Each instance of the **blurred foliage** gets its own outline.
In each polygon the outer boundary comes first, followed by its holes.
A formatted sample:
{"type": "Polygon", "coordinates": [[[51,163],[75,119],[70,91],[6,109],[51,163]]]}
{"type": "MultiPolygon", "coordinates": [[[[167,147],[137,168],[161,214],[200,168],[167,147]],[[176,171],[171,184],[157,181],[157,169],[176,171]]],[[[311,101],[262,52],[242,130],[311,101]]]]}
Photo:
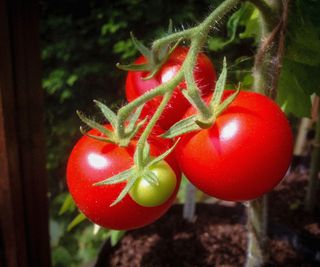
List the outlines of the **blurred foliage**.
{"type": "Polygon", "coordinates": [[[279,86],[278,101],[285,111],[290,112],[299,117],[309,117],[311,110],[311,95],[314,93],[320,96],[320,37],[320,18],[317,13],[320,9],[320,1],[314,0],[297,0],[292,2],[291,12],[289,15],[288,28],[286,42],[286,51],[279,86]]]}
{"type": "MultiPolygon", "coordinates": [[[[138,55],[130,38],[130,30],[147,45],[166,31],[169,19],[173,20],[175,30],[181,30],[195,25],[223,0],[192,0],[182,1],[156,0],[152,1],[132,0],[105,1],[99,0],[65,0],[49,1],[41,0],[42,9],[41,34],[42,42],[43,76],[43,87],[45,91],[46,116],[47,159],[51,205],[50,210],[51,215],[50,226],[53,266],[83,266],[94,259],[103,241],[109,238],[114,245],[124,233],[102,229],[97,231],[97,227],[87,221],[80,224],[84,216],[77,217],[78,212],[71,198],[66,194],[65,173],[67,157],[77,139],[81,136],[78,130],[80,123],[74,112],[78,109],[90,114],[96,114],[92,100],[98,99],[115,109],[124,104],[125,73],[115,68],[116,62],[129,63],[138,55]]],[[[293,0],[291,10],[286,43],[286,52],[279,87],[278,101],[286,111],[299,116],[308,116],[310,112],[310,95],[316,92],[319,96],[320,72],[320,18],[317,13],[320,9],[320,2],[316,0],[293,0]]],[[[246,3],[226,20],[219,23],[212,32],[205,50],[212,59],[218,71],[221,67],[222,58],[226,56],[229,63],[228,83],[231,88],[241,80],[243,89],[249,89],[253,81],[251,70],[257,45],[260,39],[259,20],[259,12],[250,4],[246,3]]],[[[179,202],[183,202],[186,183],[184,180],[178,196],[179,202]]],[[[203,198],[202,193],[197,198],[203,198]]]]}

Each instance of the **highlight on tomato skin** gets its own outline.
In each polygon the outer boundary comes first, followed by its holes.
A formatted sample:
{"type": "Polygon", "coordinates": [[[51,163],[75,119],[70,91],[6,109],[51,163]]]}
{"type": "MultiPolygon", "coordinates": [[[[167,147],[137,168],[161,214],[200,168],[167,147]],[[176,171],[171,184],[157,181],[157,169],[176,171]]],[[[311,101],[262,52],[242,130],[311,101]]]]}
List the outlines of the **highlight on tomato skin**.
{"type": "MultiPolygon", "coordinates": [[[[245,201],[257,198],[273,189],[283,178],[291,162],[293,146],[293,137],[289,123],[285,115],[275,103],[265,96],[252,92],[241,91],[234,101],[216,120],[216,121],[209,129],[205,129],[184,135],[176,147],[175,154],[181,170],[194,185],[207,194],[217,198],[229,201],[245,201]]],[[[185,116],[189,116],[195,112],[191,107],[185,116]]],[[[230,95],[230,90],[225,92],[230,95]]]]}
{"type": "MultiPolygon", "coordinates": [[[[161,84],[170,80],[180,69],[188,52],[188,47],[178,46],[172,53],[169,58],[159,71],[153,78],[147,80],[143,79],[149,74],[147,72],[135,71],[129,71],[126,80],[126,99],[130,102],[161,84]]],[[[186,99],[181,92],[181,90],[186,88],[185,82],[183,81],[175,88],[172,97],[157,123],[165,130],[169,129],[172,125],[181,119],[188,108],[190,104],[186,99]]],[[[194,74],[196,82],[200,90],[201,95],[204,96],[208,95],[214,90],[216,79],[216,71],[211,61],[204,53],[200,53],[197,59],[194,74]]],[[[142,117],[145,117],[155,112],[161,101],[162,97],[160,96],[153,99],[147,102],[142,112],[142,117]]],[[[146,59],[142,55],[134,62],[137,64],[145,63],[146,59]]]]}
{"type": "MultiPolygon", "coordinates": [[[[181,177],[181,173],[178,167],[173,154],[168,155],[165,160],[173,171],[176,178],[176,182],[174,190],[169,199],[159,206],[153,207],[147,207],[137,204],[128,193],[118,204],[110,207],[124,187],[126,182],[111,185],[101,186],[96,186],[93,184],[133,167],[133,155],[136,144],[134,140],[128,147],[120,147],[114,144],[103,142],[84,136],[76,143],[73,149],[68,160],[67,169],[67,183],[70,193],[79,209],[88,219],[97,224],[108,229],[123,230],[133,229],[145,226],[153,222],[162,216],[174,202],[180,185],[181,177]]],[[[169,139],[165,145],[163,139],[158,147],[156,139],[150,140],[151,155],[156,156],[161,154],[172,145],[169,139]]],[[[88,132],[93,135],[99,135],[98,131],[92,130],[88,132]]]]}

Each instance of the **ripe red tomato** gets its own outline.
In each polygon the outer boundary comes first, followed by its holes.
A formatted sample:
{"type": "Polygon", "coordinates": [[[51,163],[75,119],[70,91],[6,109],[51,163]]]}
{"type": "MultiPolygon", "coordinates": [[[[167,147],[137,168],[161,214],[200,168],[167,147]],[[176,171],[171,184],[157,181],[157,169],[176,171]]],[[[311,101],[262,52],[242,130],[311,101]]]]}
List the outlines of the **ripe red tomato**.
{"type": "MultiPolygon", "coordinates": [[[[83,136],[74,147],[69,158],[67,168],[67,183],[71,194],[75,202],[81,211],[93,222],[106,228],[113,229],[132,229],[141,227],[151,223],[164,214],[174,201],[180,184],[181,174],[178,168],[173,155],[170,155],[165,159],[168,164],[165,163],[166,168],[160,167],[162,169],[153,171],[158,172],[164,176],[168,170],[171,177],[176,177],[176,182],[174,191],[168,200],[158,206],[152,207],[148,207],[137,204],[128,193],[117,205],[109,207],[116,199],[124,187],[126,182],[111,185],[99,186],[94,186],[93,184],[131,168],[133,164],[133,156],[135,145],[134,141],[127,147],[122,147],[83,136]]],[[[159,155],[167,149],[171,142],[167,142],[167,148],[162,140],[161,147],[157,146],[157,140],[149,140],[151,152],[153,156],[159,155]]],[[[92,129],[89,133],[93,135],[99,135],[98,131],[92,129]]],[[[160,189],[160,198],[164,193],[165,187],[160,189]]]]}
{"type": "MultiPolygon", "coordinates": [[[[129,71],[126,80],[126,99],[130,102],[147,92],[165,82],[170,80],[179,70],[188,52],[188,47],[177,47],[170,56],[168,60],[154,77],[148,80],[143,80],[144,77],[148,76],[149,72],[133,71],[129,71]]],[[[183,116],[190,104],[181,93],[181,90],[186,88],[185,82],[181,82],[174,91],[172,98],[163,112],[158,122],[159,125],[164,129],[168,129],[183,116]]],[[[201,53],[198,56],[194,73],[197,84],[203,96],[210,94],[214,89],[216,78],[216,72],[209,58],[205,54],[201,53]]],[[[157,97],[148,102],[142,112],[142,117],[153,114],[161,102],[162,97],[157,97]]],[[[137,64],[145,63],[146,60],[144,56],[140,56],[135,62],[137,64]]]]}
{"type": "MultiPolygon", "coordinates": [[[[242,201],[254,199],[269,191],[280,182],[288,169],[292,156],[293,138],[289,124],[284,114],[278,106],[268,98],[257,93],[241,91],[232,104],[220,115],[209,129],[205,129],[185,135],[176,147],[175,154],[182,171],[191,182],[202,191],[214,197],[231,201],[242,201]]],[[[187,111],[186,117],[190,116],[195,111],[191,108],[187,111]]]]}

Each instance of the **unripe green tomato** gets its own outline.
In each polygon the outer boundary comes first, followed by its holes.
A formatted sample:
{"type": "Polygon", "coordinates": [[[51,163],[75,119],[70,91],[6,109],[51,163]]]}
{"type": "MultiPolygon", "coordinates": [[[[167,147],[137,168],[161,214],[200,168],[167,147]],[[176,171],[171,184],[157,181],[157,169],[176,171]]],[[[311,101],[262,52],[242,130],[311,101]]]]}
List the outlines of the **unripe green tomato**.
{"type": "Polygon", "coordinates": [[[132,199],[140,205],[146,207],[152,207],[159,206],[164,203],[170,198],[174,191],[176,186],[177,180],[176,176],[174,172],[170,166],[166,161],[163,160],[150,167],[150,171],[154,173],[158,179],[158,185],[153,184],[149,183],[146,179],[140,178],[138,179],[129,193],[132,199]]]}

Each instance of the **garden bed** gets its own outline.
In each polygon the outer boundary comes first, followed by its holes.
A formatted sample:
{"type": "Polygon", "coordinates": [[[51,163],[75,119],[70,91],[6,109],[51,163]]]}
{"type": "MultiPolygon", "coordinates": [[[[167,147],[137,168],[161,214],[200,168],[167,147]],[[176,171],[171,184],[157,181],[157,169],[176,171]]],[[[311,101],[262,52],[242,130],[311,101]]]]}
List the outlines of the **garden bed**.
{"type": "MultiPolygon", "coordinates": [[[[155,223],[145,228],[127,232],[117,246],[111,248],[109,242],[105,243],[100,253],[96,267],[117,266],[143,267],[188,266],[243,266],[245,261],[247,240],[245,223],[246,219],[244,204],[231,203],[203,204],[198,204],[196,211],[197,216],[194,223],[189,223],[182,219],[182,205],[174,205],[167,214],[155,223]]],[[[307,175],[291,174],[270,194],[269,201],[269,236],[270,258],[268,266],[320,266],[320,217],[318,212],[314,217],[303,212],[303,200],[307,183],[307,175]]]]}

